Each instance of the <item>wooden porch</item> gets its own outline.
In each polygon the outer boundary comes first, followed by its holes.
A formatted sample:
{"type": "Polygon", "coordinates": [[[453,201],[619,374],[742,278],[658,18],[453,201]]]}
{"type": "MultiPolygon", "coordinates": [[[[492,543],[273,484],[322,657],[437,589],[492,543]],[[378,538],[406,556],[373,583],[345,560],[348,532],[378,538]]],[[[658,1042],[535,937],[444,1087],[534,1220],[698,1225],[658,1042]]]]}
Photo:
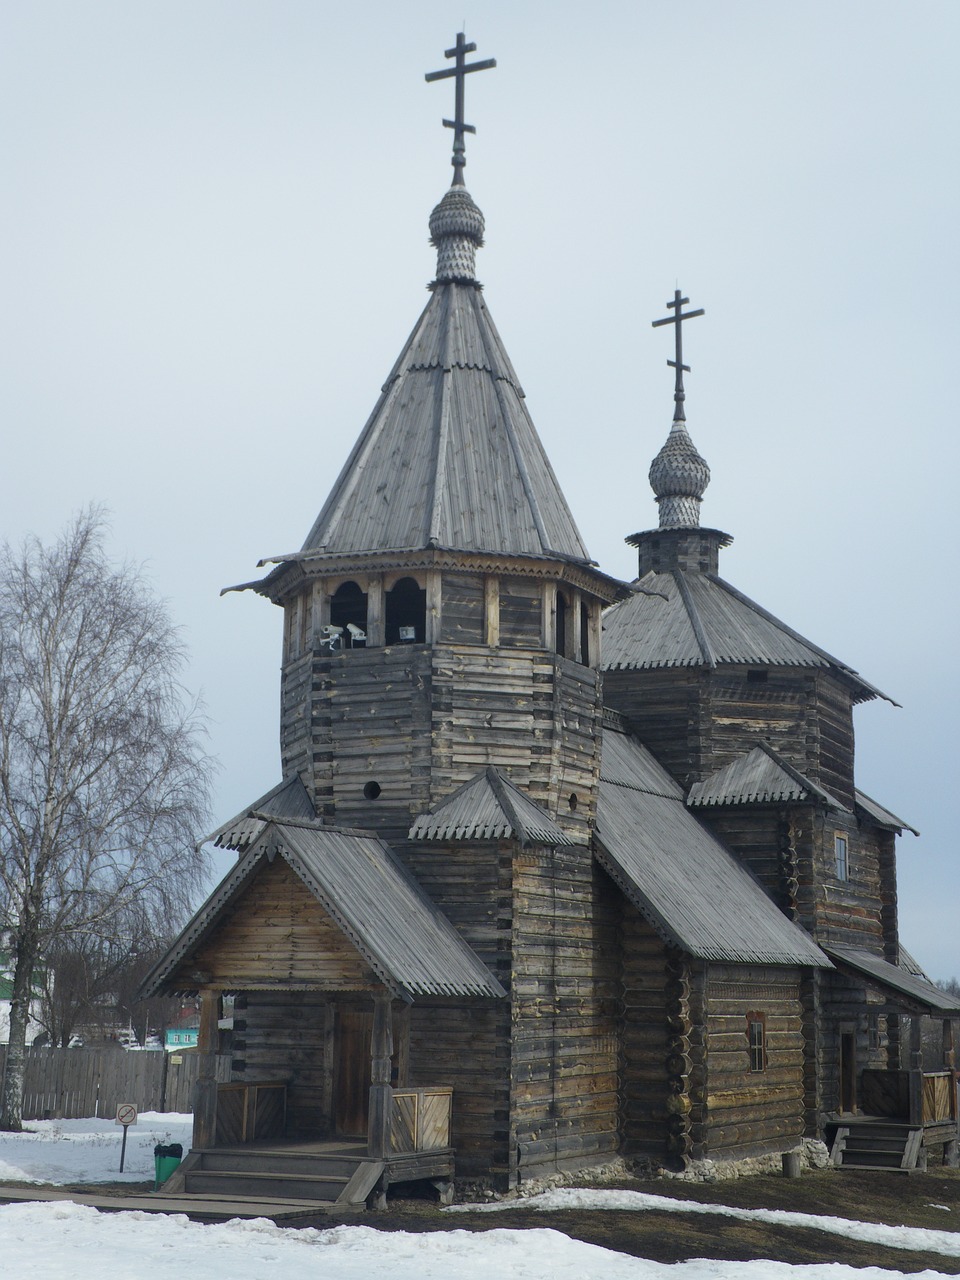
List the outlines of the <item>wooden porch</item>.
{"type": "Polygon", "coordinates": [[[957,1168],[960,1163],[960,1099],[958,1095],[958,1073],[950,1067],[939,1071],[902,1070],[898,1071],[865,1070],[860,1074],[859,1112],[841,1114],[827,1131],[833,1163],[848,1167],[898,1169],[907,1172],[926,1168],[929,1150],[942,1147],[944,1165],[957,1168]]]}

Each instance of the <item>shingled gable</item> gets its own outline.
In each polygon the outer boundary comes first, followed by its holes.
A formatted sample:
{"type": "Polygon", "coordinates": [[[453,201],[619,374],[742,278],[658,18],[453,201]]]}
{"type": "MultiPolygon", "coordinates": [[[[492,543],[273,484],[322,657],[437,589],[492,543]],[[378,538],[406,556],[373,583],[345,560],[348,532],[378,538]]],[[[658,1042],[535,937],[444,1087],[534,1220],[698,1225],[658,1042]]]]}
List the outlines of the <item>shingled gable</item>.
{"type": "Polygon", "coordinates": [[[298,775],[291,775],[206,837],[203,843],[210,842],[220,847],[242,852],[255,842],[271,821],[289,818],[311,820],[316,818],[316,812],[302,781],[298,775]]]}
{"type": "Polygon", "coordinates": [[[634,586],[643,588],[604,612],[604,637],[603,670],[624,670],[669,667],[715,667],[719,664],[747,664],[828,669],[851,684],[855,702],[881,697],[897,706],[893,699],[861,678],[858,673],[798,633],[715,574],[689,572],[675,569],[665,572],[648,572],[634,586]]]}
{"type": "Polygon", "coordinates": [[[319,823],[271,822],[199,910],[164,957],[145,980],[141,989],[144,996],[191,990],[200,984],[198,979],[188,980],[186,966],[202,945],[214,935],[263,866],[278,856],[288,865],[390,993],[408,1001],[428,995],[504,996],[502,987],[462,939],[442,912],[430,901],[383,841],[366,833],[320,827],[319,823]]]}
{"type": "Polygon", "coordinates": [[[693,808],[699,807],[749,804],[815,802],[838,812],[850,812],[825,790],[793,767],[766,743],[758,743],[753,749],[739,756],[726,766],[716,771],[703,781],[692,785],[687,797],[687,805],[693,808]]]}
{"type": "Polygon", "coordinates": [[[469,840],[516,839],[523,846],[532,844],[559,847],[575,843],[547,814],[491,765],[449,796],[431,812],[418,817],[408,833],[411,840],[469,840]]]}
{"type": "Polygon", "coordinates": [[[682,790],[641,745],[624,735],[605,727],[596,830],[598,861],[662,936],[692,956],[708,960],[831,968],[830,962],[810,937],[781,913],[753,877],[686,809],[682,790]]]}

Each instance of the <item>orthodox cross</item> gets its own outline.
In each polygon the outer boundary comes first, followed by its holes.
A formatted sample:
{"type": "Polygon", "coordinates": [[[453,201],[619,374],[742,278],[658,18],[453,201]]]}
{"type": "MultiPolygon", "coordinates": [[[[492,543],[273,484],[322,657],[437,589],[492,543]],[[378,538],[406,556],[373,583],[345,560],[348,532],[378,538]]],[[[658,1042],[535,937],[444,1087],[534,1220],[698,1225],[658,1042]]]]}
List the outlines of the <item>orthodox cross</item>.
{"type": "Polygon", "coordinates": [[[669,323],[675,325],[675,347],[676,359],[667,361],[668,366],[675,368],[676,374],[674,398],[676,407],[674,416],[675,420],[685,421],[683,406],[685,397],[682,374],[690,371],[690,367],[683,364],[682,357],[682,322],[705,314],[703,308],[683,313],[682,306],[688,303],[689,299],[681,296],[681,291],[677,288],[673,301],[665,304],[674,311],[674,315],[652,322],[652,327],[658,327],[669,323]]]}
{"type": "Polygon", "coordinates": [[[455,170],[453,185],[463,185],[463,169],[465,165],[465,147],[464,136],[465,132],[476,133],[475,126],[464,122],[464,82],[466,74],[496,67],[496,59],[489,59],[468,64],[465,60],[467,54],[476,51],[476,43],[466,43],[465,33],[461,32],[456,35],[456,47],[445,51],[445,58],[456,58],[455,66],[425,74],[425,81],[430,82],[455,76],[455,120],[443,119],[443,126],[454,129],[454,142],[452,164],[455,170]]]}

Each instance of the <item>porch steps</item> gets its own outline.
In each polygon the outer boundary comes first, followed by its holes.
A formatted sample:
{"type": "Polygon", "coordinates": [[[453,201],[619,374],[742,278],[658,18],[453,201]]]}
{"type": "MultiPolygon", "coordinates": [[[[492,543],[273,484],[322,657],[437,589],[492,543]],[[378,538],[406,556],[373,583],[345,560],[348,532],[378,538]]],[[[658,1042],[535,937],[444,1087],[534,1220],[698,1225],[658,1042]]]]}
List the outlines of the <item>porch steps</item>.
{"type": "Polygon", "coordinates": [[[384,1172],[384,1162],[360,1157],[246,1149],[215,1149],[192,1153],[183,1166],[183,1175],[170,1190],[172,1194],[210,1198],[256,1199],[344,1206],[363,1204],[384,1172]]]}
{"type": "Polygon", "coordinates": [[[899,1171],[909,1173],[918,1170],[923,1144],[923,1128],[908,1124],[872,1122],[866,1124],[840,1125],[836,1132],[831,1152],[832,1163],[842,1168],[854,1168],[868,1170],[899,1171]]]}

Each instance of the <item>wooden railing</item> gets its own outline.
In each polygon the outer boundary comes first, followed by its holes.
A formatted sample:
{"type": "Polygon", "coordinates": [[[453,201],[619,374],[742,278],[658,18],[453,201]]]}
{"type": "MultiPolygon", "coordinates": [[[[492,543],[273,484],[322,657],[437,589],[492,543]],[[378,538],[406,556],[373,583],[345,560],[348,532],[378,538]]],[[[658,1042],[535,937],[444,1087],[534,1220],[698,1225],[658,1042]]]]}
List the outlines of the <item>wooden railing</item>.
{"type": "Polygon", "coordinates": [[[216,1097],[215,1146],[238,1145],[255,1141],[283,1138],[285,1129],[287,1084],[282,1081],[264,1082],[234,1082],[218,1085],[216,1097]]]}
{"type": "Polygon", "coordinates": [[[390,1118],[390,1150],[395,1153],[410,1153],[445,1148],[451,1145],[450,1138],[452,1103],[452,1087],[435,1087],[431,1088],[405,1088],[393,1090],[390,1118]]]}
{"type": "Polygon", "coordinates": [[[920,1093],[920,1121],[925,1124],[958,1121],[958,1094],[956,1073],[950,1069],[937,1072],[921,1072],[920,1093]]]}

